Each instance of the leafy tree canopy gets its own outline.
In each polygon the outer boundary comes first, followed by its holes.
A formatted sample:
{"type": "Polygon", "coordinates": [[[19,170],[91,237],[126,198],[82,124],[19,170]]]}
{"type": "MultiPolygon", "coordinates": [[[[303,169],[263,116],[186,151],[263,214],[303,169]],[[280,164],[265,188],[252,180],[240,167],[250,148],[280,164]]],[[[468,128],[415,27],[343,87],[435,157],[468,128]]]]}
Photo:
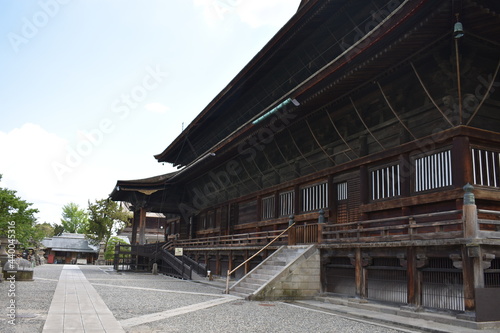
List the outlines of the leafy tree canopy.
{"type": "Polygon", "coordinates": [[[63,206],[62,211],[62,215],[61,224],[65,232],[72,233],[84,233],[88,222],[88,215],[85,209],[81,209],[76,203],[70,203],[63,206]]]}
{"type": "Polygon", "coordinates": [[[114,236],[108,240],[105,252],[105,259],[108,260],[114,259],[114,254],[115,246],[118,244],[128,244],[130,243],[126,241],[121,238],[114,236]]]}
{"type": "Polygon", "coordinates": [[[54,227],[50,224],[46,222],[43,223],[35,225],[35,229],[37,234],[37,238],[41,239],[54,236],[54,227]]]}
{"type": "MultiPolygon", "coordinates": [[[[36,220],[35,214],[38,213],[38,209],[31,208],[32,204],[25,201],[16,195],[16,191],[0,187],[0,236],[4,237],[8,237],[9,226],[14,227],[15,233],[11,233],[11,236],[15,234],[15,239],[24,247],[35,245],[40,240],[35,228],[36,220]]],[[[0,174],[0,181],[2,177],[0,174]]]]}
{"type": "Polygon", "coordinates": [[[125,226],[128,222],[130,217],[130,213],[122,209],[117,202],[107,199],[100,199],[102,200],[97,200],[93,203],[89,202],[88,208],[89,218],[85,234],[91,240],[95,243],[105,242],[107,244],[112,234],[125,226]]]}
{"type": "Polygon", "coordinates": [[[56,236],[60,236],[64,231],[64,227],[62,225],[54,223],[52,226],[53,226],[53,235],[56,236]]]}

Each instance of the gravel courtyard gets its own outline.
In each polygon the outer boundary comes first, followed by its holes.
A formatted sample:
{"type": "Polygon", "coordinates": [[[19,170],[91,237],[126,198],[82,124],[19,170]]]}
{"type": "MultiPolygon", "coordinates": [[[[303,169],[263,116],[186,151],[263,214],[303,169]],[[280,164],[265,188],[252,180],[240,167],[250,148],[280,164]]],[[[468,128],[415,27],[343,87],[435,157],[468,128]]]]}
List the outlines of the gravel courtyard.
{"type": "MultiPolygon", "coordinates": [[[[325,312],[311,310],[282,302],[251,302],[223,294],[220,287],[192,281],[184,281],[160,275],[154,275],[143,273],[116,273],[108,266],[78,266],[126,332],[204,332],[316,332],[365,332],[376,333],[411,332],[405,329],[397,330],[384,325],[378,325],[345,318],[325,312]]],[[[10,333],[23,332],[42,332],[51,302],[63,265],[43,265],[35,268],[33,282],[16,282],[15,292],[16,312],[15,326],[9,324],[8,312],[10,284],[6,281],[0,282],[0,305],[5,314],[0,317],[0,332],[10,333]]]]}

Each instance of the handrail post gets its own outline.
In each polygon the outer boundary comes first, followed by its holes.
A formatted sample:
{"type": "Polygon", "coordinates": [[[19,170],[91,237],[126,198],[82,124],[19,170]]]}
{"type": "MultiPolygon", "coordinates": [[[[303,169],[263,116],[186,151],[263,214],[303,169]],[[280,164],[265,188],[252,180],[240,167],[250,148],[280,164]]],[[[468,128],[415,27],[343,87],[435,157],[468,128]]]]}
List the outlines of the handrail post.
{"type": "Polygon", "coordinates": [[[225,294],[229,294],[229,284],[230,274],[230,270],[228,270],[227,273],[226,281],[226,285],[225,294]]]}
{"type": "MultiPolygon", "coordinates": [[[[294,231],[288,233],[288,245],[296,245],[296,230],[292,230],[294,231]]],[[[289,221],[288,225],[289,225],[288,229],[290,229],[292,225],[296,224],[295,223],[294,216],[293,214],[289,216],[289,221]]]]}
{"type": "Polygon", "coordinates": [[[319,210],[318,223],[317,234],[316,239],[316,243],[321,244],[323,241],[323,227],[325,223],[325,211],[322,209],[319,210]]]}
{"type": "Polygon", "coordinates": [[[473,193],[474,188],[471,184],[466,184],[463,188],[465,192],[464,196],[463,207],[464,234],[464,238],[477,238],[479,230],[478,221],[477,207],[475,204],[475,197],[473,193]]]}
{"type": "Polygon", "coordinates": [[[318,223],[321,224],[325,223],[325,211],[322,209],[319,210],[318,223]]]}

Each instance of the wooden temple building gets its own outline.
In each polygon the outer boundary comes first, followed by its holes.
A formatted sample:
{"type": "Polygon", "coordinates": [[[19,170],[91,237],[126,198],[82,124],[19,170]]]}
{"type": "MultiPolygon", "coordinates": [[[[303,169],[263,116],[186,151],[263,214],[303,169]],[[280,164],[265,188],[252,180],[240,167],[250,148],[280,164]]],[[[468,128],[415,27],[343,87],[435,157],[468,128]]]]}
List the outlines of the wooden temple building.
{"type": "MultiPolygon", "coordinates": [[[[341,0],[304,0],[293,17],[165,150],[154,156],[158,162],[168,162],[179,168],[176,172],[141,180],[118,182],[110,198],[131,203],[134,213],[134,233],[141,229],[147,211],[168,214],[168,233],[161,249],[182,248],[185,256],[206,266],[214,275],[226,276],[229,271],[239,286],[230,289],[253,298],[300,298],[325,293],[398,304],[417,309],[438,309],[465,314],[478,321],[500,320],[498,313],[491,315],[491,308],[498,308],[500,296],[500,76],[500,2],[493,0],[472,1],[390,0],[353,1],[341,0]],[[240,279],[292,245],[303,255],[295,277],[289,277],[293,264],[280,257],[275,263],[273,288],[254,287],[259,278],[240,283],[240,279]],[[289,268],[286,274],[279,271],[283,264],[289,268]],[[273,240],[262,252],[252,256],[273,240]]],[[[147,250],[136,258],[145,260],[147,250]]]]}

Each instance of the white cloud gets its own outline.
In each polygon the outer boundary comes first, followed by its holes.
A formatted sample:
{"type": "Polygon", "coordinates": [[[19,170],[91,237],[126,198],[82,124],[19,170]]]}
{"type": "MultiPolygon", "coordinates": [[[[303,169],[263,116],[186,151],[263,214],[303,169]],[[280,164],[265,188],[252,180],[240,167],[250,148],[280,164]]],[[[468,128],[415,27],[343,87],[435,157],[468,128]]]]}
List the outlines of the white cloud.
{"type": "Polygon", "coordinates": [[[39,222],[60,223],[60,219],[63,205],[73,202],[86,210],[88,201],[105,198],[109,195],[118,179],[136,179],[169,172],[170,170],[158,163],[147,163],[153,157],[147,152],[132,152],[120,141],[114,144],[111,138],[99,137],[96,132],[88,132],[78,131],[75,135],[75,142],[70,142],[53,133],[49,132],[37,124],[27,123],[6,133],[0,131],[0,174],[3,174],[0,186],[17,191],[17,195],[27,202],[33,203],[33,208],[37,208],[40,212],[37,216],[39,222]],[[53,165],[65,166],[58,172],[53,165]]]}
{"type": "Polygon", "coordinates": [[[160,103],[154,102],[156,103],[150,103],[145,105],[144,107],[149,111],[156,113],[162,114],[166,113],[169,109],[170,108],[160,103]]]}
{"type": "Polygon", "coordinates": [[[110,172],[100,170],[98,165],[93,165],[89,163],[83,163],[65,176],[63,181],[59,180],[53,168],[53,163],[63,161],[67,158],[69,145],[67,141],[35,124],[27,123],[6,133],[0,131],[0,174],[3,174],[0,187],[4,187],[17,191],[17,195],[27,202],[33,203],[33,207],[39,209],[38,218],[39,222],[59,223],[62,206],[70,202],[74,202],[84,209],[87,205],[87,200],[97,193],[103,193],[103,197],[109,193],[115,180],[110,172]]]}
{"type": "Polygon", "coordinates": [[[57,196],[58,189],[54,188],[50,167],[50,161],[59,157],[64,148],[66,142],[57,136],[46,131],[36,124],[27,123],[20,128],[16,128],[7,133],[0,132],[0,165],[0,173],[4,175],[0,186],[15,190],[22,199],[34,203],[39,201],[40,205],[33,205],[41,211],[43,205],[46,210],[52,210],[53,203],[57,201],[57,196]]]}

